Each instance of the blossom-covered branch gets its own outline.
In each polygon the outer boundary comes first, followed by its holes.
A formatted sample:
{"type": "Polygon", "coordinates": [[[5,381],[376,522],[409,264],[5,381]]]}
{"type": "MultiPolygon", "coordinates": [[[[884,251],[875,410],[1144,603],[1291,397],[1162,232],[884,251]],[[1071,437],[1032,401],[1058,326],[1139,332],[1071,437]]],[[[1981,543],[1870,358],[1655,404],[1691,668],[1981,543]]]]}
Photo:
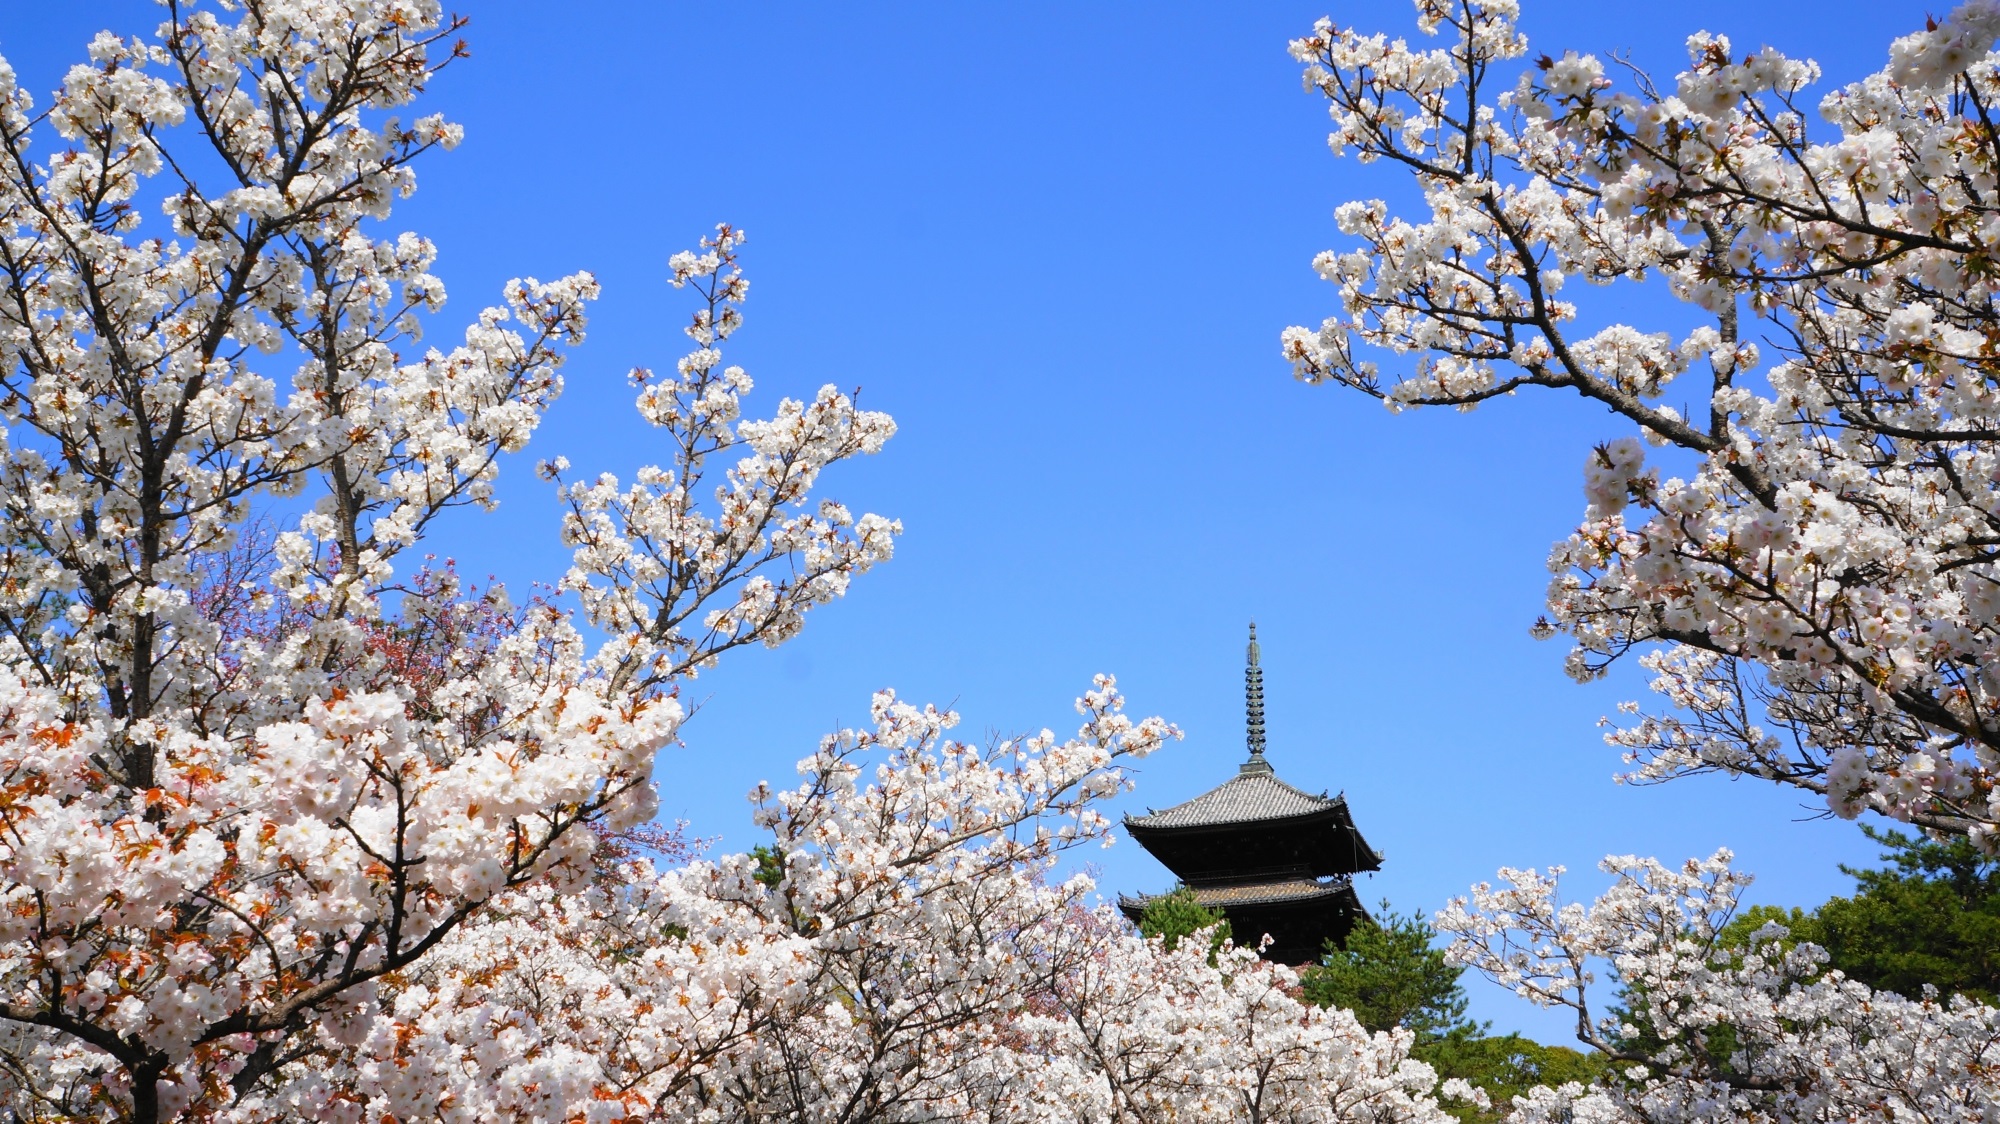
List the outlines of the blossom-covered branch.
{"type": "MultiPolygon", "coordinates": [[[[804,503],[820,472],[831,463],[880,449],[896,428],[887,414],[862,410],[830,384],[808,404],[785,398],[772,420],[741,420],[741,400],[753,387],[741,366],[723,366],[720,346],[739,326],[748,284],[736,264],[744,232],[725,224],[695,252],[677,253],[670,262],[675,287],[692,286],[706,301],[685,332],[697,345],[667,378],[641,368],[632,372],[640,415],[669,432],[675,456],[670,467],[646,466],[628,488],[610,474],[564,486],[566,540],[575,547],[575,562],[562,587],[582,595],[590,623],[622,637],[599,657],[613,681],[646,687],[694,674],[720,652],[754,641],[776,646],[796,633],[808,608],[842,596],[853,576],[890,557],[902,524],[874,515],[854,516],[845,506],[827,499],[810,508],[804,503]],[[713,510],[702,506],[707,461],[740,451],[744,454],[712,489],[713,510]],[[790,563],[790,573],[774,578],[767,573],[779,561],[790,563]]],[[[542,465],[545,476],[558,479],[569,463],[562,457],[542,465]]]]}
{"type": "Polygon", "coordinates": [[[1427,1096],[1436,1074],[1407,1058],[1409,1034],[1368,1035],[1349,1014],[1302,1004],[1293,972],[1231,945],[1210,962],[1207,942],[1185,942],[1173,953],[1139,936],[1111,907],[1092,904],[1092,879],[1056,873],[1062,851],[1110,840],[1102,802],[1129,788],[1121,767],[1176,734],[1165,722],[1126,718],[1114,682],[1103,676],[1077,704],[1084,722],[1072,737],[1039,734],[977,746],[952,739],[958,716],[878,693],[871,727],[834,734],[800,764],[801,783],[787,791],[760,784],[750,795],[770,836],[765,847],[664,872],[633,862],[584,895],[560,895],[543,886],[502,897],[488,914],[460,931],[367,1030],[244,1103],[254,1119],[283,1118],[332,1101],[346,1119],[431,1117],[491,1121],[995,1121],[1323,1120],[1442,1124],[1446,1117],[1427,1096]]]}
{"type": "Polygon", "coordinates": [[[897,526],[809,494],[826,465],[880,447],[892,423],[832,401],[755,423],[645,411],[681,451],[673,471],[693,481],[710,455],[748,445],[724,503],[728,543],[715,547],[641,518],[645,557],[668,573],[708,575],[672,588],[669,611],[621,618],[604,604],[649,595],[653,578],[589,555],[570,574],[602,641],[586,638],[555,600],[515,607],[498,587],[467,597],[449,565],[397,577],[396,563],[448,508],[491,508],[502,455],[522,449],[559,393],[565,350],[582,342],[592,277],[512,281],[450,348],[422,347],[419,334],[445,302],[428,240],[384,231],[394,200],[416,189],[415,160],[458,143],[461,130],[438,116],[402,116],[461,47],[435,0],[169,2],[152,41],[100,34],[43,110],[0,62],[0,754],[0,1080],[12,1113],[36,1119],[229,1118],[250,1096],[370,1027],[385,1005],[404,1002],[412,974],[505,892],[591,884],[598,837],[629,831],[653,813],[652,759],[681,727],[674,681],[738,643],[782,641],[868,563],[886,557],[897,526]],[[756,591],[790,589],[807,573],[803,601],[756,591]],[[686,638],[674,612],[709,621],[686,638]]]}
{"type": "Polygon", "coordinates": [[[1517,1101],[1510,1119],[1525,1124],[1561,1121],[1626,1122],[1869,1119],[1983,1122],[2000,1108],[2000,1012],[1960,996],[1908,998],[1874,990],[1824,969],[1825,951],[1789,941],[1783,926],[1768,924],[1739,945],[1723,939],[1749,877],[1731,869],[1728,851],[1674,868],[1650,859],[1612,857],[1602,863],[1614,885],[1588,907],[1558,900],[1560,871],[1502,870],[1503,887],[1481,885],[1439,914],[1439,928],[1453,934],[1452,957],[1540,1005],[1568,1007],[1577,1013],[1579,1038],[1618,1062],[1617,1072],[1594,1087],[1542,1088],[1517,1101]],[[1620,1012],[1590,1006],[1601,990],[1594,966],[1614,967],[1627,1008],[1620,1012]]]}
{"type": "Polygon", "coordinates": [[[1885,70],[1809,101],[1817,66],[1704,33],[1688,40],[1689,66],[1667,90],[1639,73],[1622,89],[1596,57],[1569,53],[1528,64],[1513,0],[1417,0],[1420,29],[1447,42],[1427,51],[1323,22],[1292,49],[1335,117],[1334,150],[1392,164],[1414,179],[1429,215],[1405,221],[1380,200],[1344,203],[1338,223],[1358,248],[1320,255],[1317,270],[1340,288],[1342,311],[1316,330],[1288,329],[1283,347],[1301,379],[1346,384],[1401,407],[1474,405],[1530,387],[1563,388],[1609,406],[1648,441],[1694,454],[1693,477],[1661,479],[1637,437],[1613,438],[1587,455],[1585,522],[1553,551],[1547,630],[1572,636],[1571,674],[1587,679],[1636,647],[1674,711],[1635,717],[1612,735],[1645,781],[1710,770],[1760,776],[1817,793],[1842,817],[1866,810],[1992,843],[2000,815],[2000,496],[2000,406],[1989,377],[2000,321],[1992,310],[2000,95],[2000,8],[1978,0],[1894,44],[1885,70]],[[1634,286],[1655,277],[1708,322],[1678,335],[1619,324],[1593,330],[1575,283],[1634,286]],[[1408,376],[1386,382],[1356,344],[1418,356],[1408,376]],[[1689,417],[1661,401],[1669,389],[1697,404],[1689,417]]]}

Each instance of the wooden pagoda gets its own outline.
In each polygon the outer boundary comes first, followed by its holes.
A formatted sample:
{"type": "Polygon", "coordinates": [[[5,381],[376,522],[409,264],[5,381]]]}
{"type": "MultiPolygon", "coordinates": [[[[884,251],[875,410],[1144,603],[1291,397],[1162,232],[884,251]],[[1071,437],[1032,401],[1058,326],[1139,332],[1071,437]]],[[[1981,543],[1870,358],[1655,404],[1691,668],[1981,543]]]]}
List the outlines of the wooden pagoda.
{"type": "MultiPolygon", "coordinates": [[[[1317,961],[1329,939],[1342,944],[1353,925],[1367,915],[1351,883],[1354,873],[1379,870],[1382,856],[1371,848],[1355,827],[1343,796],[1311,795],[1281,781],[1266,759],[1262,679],[1255,625],[1251,625],[1245,681],[1249,757],[1233,779],[1184,803],[1142,816],[1126,816],[1123,823],[1131,836],[1191,890],[1202,905],[1225,914],[1237,942],[1252,945],[1267,934],[1273,939],[1263,952],[1267,959],[1294,965],[1317,961]]],[[[1136,922],[1152,896],[1121,896],[1120,908],[1136,922]]]]}

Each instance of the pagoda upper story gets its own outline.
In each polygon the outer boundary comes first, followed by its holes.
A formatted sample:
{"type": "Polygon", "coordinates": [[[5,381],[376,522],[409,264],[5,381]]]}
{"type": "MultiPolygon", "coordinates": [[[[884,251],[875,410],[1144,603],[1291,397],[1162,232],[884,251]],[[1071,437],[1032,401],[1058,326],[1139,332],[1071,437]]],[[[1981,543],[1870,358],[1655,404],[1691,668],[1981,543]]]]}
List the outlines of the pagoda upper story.
{"type": "MultiPolygon", "coordinates": [[[[1317,960],[1328,940],[1343,942],[1352,925],[1367,915],[1351,885],[1354,873],[1380,870],[1381,857],[1360,834],[1342,796],[1312,795],[1283,782],[1266,759],[1260,651],[1252,624],[1245,677],[1248,760],[1225,783],[1180,805],[1123,820],[1132,837],[1190,888],[1203,905],[1226,914],[1237,942],[1252,945],[1269,933],[1265,957],[1292,965],[1317,960]]],[[[1136,921],[1149,898],[1121,898],[1121,908],[1136,921]]]]}

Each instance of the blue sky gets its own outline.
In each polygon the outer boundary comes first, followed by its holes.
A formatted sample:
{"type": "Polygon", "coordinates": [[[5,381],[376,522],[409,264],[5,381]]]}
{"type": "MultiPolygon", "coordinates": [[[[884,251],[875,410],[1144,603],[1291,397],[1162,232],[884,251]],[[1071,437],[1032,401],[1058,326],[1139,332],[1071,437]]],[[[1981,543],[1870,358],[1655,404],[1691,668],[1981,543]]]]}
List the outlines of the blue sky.
{"type": "MultiPolygon", "coordinates": [[[[961,709],[969,736],[1075,726],[1070,702],[1099,670],[1117,673],[1135,711],[1165,715],[1188,736],[1141,766],[1127,810],[1177,803],[1228,777],[1242,757],[1243,626],[1257,618],[1264,645],[1272,763],[1300,788],[1345,790],[1361,828],[1388,858],[1361,894],[1428,911],[1502,865],[1568,864],[1580,895],[1602,884],[1592,865],[1607,852],[1678,858],[1733,846],[1765,902],[1811,905],[1852,885],[1834,868],[1875,854],[1850,824],[1813,820],[1794,795],[1712,777],[1644,790],[1621,787],[1595,721],[1641,689],[1636,675],[1578,687],[1561,674],[1562,643],[1532,641],[1549,547],[1581,514],[1581,462],[1590,445],[1626,431],[1600,410],[1546,394],[1457,414],[1392,415],[1357,395],[1293,383],[1276,349],[1280,329],[1324,317],[1335,296],[1307,264],[1339,239],[1330,216],[1342,200],[1399,192],[1391,173],[1329,156],[1323,103],[1303,92],[1284,45],[1319,16],[1416,37],[1407,4],[1247,3],[1200,5],[1001,4],[800,6],[464,0],[472,56],[440,77],[425,105],[467,126],[464,145],[419,166],[420,189],[389,224],[434,238],[453,301],[432,331],[448,341],[510,277],[594,270],[606,288],[562,399],[528,453],[503,470],[500,513],[448,521],[434,548],[519,590],[563,571],[554,503],[529,461],[563,452],[583,471],[629,472],[655,457],[656,435],[632,415],[625,370],[675,360],[689,303],[664,285],[666,257],[725,218],[749,230],[747,324],[730,355],[759,381],[752,412],[834,381],[897,417],[901,433],[877,459],[828,475],[827,494],[906,522],[900,553],[781,650],[740,653],[688,692],[704,706],[659,768],[663,810],[735,850],[756,842],[741,795],[761,778],[781,783],[823,732],[862,720],[879,687],[961,709]]],[[[1661,78],[1683,65],[1682,39],[1699,28],[1813,57],[1842,82],[1882,65],[1889,39],[1924,23],[1916,3],[1526,3],[1533,52],[1625,50],[1661,78]]],[[[96,29],[150,30],[158,9],[139,0],[0,0],[0,49],[37,94],[50,90],[96,29]]],[[[1473,1014],[1555,1043],[1574,1025],[1475,982],[1473,1014]]],[[[1107,891],[1160,889],[1170,876],[1128,840],[1090,855],[1107,891]]],[[[1589,291],[1642,326],[1679,322],[1649,297],[1589,291]]]]}

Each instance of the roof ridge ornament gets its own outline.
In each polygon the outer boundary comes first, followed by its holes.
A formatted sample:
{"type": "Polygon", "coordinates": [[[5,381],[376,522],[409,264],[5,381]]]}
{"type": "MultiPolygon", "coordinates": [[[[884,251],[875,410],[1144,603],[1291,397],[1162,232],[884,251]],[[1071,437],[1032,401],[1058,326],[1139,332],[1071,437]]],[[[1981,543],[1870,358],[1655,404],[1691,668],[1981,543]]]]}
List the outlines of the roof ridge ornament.
{"type": "Polygon", "coordinates": [[[1262,672],[1255,624],[1253,620],[1250,624],[1245,677],[1246,701],[1246,739],[1249,752],[1248,760],[1238,769],[1241,775],[1271,775],[1274,771],[1264,757],[1266,742],[1262,672]]]}

